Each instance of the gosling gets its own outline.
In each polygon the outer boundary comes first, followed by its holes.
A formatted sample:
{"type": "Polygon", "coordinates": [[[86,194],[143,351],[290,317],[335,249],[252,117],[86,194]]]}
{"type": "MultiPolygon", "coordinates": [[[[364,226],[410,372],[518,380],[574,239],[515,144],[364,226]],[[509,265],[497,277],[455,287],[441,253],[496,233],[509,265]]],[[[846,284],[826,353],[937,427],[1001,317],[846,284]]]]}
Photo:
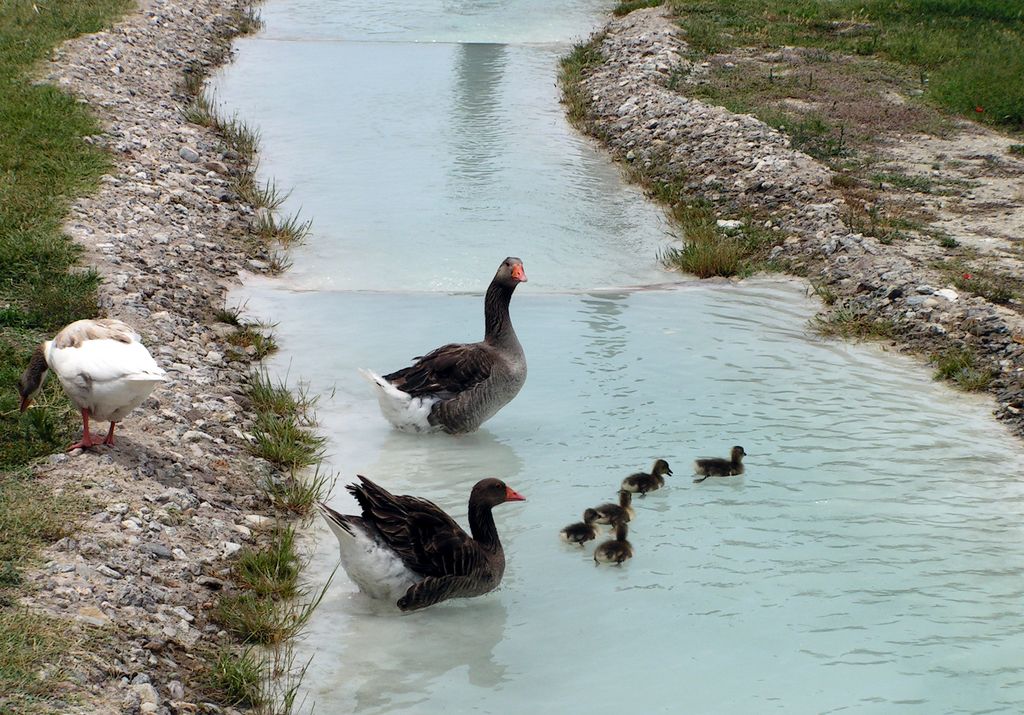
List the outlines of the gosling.
{"type": "Polygon", "coordinates": [[[595,522],[599,516],[597,510],[588,507],[583,514],[583,521],[574,523],[567,526],[561,530],[560,536],[565,542],[578,544],[582,548],[585,542],[595,539],[598,531],[595,522]]]}
{"type": "Polygon", "coordinates": [[[693,479],[694,483],[699,483],[710,477],[721,477],[741,475],[745,472],[742,459],[746,454],[742,446],[734,446],[731,451],[731,459],[715,458],[702,458],[694,461],[694,474],[701,475],[701,479],[693,479]]]}
{"type": "Polygon", "coordinates": [[[663,459],[658,459],[654,464],[650,473],[638,472],[626,477],[621,484],[621,489],[634,493],[638,493],[642,496],[649,492],[659,489],[665,485],[664,475],[672,475],[673,473],[667,462],[663,459]]]}
{"type": "Polygon", "coordinates": [[[608,503],[595,507],[598,517],[594,522],[598,524],[612,525],[614,526],[629,521],[635,517],[635,512],[631,506],[632,496],[631,492],[623,490],[619,490],[619,504],[608,503]]]}
{"type": "Polygon", "coordinates": [[[615,538],[605,541],[596,548],[593,556],[595,564],[606,563],[620,565],[625,561],[633,556],[633,549],[627,538],[627,526],[626,522],[620,522],[616,527],[615,538]]]}

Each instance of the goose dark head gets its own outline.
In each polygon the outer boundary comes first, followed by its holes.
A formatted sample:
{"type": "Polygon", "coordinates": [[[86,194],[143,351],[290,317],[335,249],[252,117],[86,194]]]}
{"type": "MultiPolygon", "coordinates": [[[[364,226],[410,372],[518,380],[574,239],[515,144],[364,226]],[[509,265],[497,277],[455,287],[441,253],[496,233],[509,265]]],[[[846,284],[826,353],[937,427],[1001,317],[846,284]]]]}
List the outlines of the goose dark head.
{"type": "Polygon", "coordinates": [[[624,508],[630,506],[632,499],[632,493],[626,490],[620,490],[619,495],[620,499],[619,500],[620,505],[624,508]]]}
{"type": "Polygon", "coordinates": [[[584,523],[589,525],[594,523],[593,522],[600,516],[596,509],[588,508],[583,514],[583,519],[584,523]]]}
{"type": "Polygon", "coordinates": [[[667,461],[663,459],[658,459],[654,464],[652,470],[652,474],[656,476],[672,475],[673,473],[667,461]]]}
{"type": "Polygon", "coordinates": [[[485,505],[489,507],[493,507],[508,501],[525,501],[525,497],[509,487],[502,481],[496,478],[486,478],[478,482],[472,490],[469,501],[471,505],[485,505]]]}
{"type": "Polygon", "coordinates": [[[17,384],[17,388],[20,396],[20,411],[24,412],[29,406],[46,381],[48,366],[46,362],[44,344],[39,344],[32,354],[28,366],[19,379],[17,384]]]}
{"type": "Polygon", "coordinates": [[[494,281],[514,288],[519,283],[528,281],[524,269],[522,260],[516,257],[508,257],[502,263],[495,274],[494,281]]]}
{"type": "Polygon", "coordinates": [[[734,446],[731,451],[731,457],[733,462],[739,462],[743,456],[747,456],[747,455],[742,446],[734,446]]]}
{"type": "Polygon", "coordinates": [[[626,541],[628,534],[628,529],[626,521],[621,521],[616,525],[615,532],[615,537],[617,541],[626,541]]]}

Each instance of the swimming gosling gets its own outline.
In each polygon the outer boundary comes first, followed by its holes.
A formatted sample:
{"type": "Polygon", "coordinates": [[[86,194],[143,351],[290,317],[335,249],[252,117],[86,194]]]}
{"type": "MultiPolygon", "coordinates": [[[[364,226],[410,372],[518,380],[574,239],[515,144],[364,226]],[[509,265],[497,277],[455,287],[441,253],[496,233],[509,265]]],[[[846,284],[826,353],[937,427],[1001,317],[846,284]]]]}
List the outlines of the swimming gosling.
{"type": "Polygon", "coordinates": [[[619,490],[619,504],[607,503],[594,508],[599,516],[594,522],[598,524],[616,525],[620,523],[629,522],[636,514],[631,506],[632,496],[631,491],[619,490]]]}
{"type": "Polygon", "coordinates": [[[694,461],[694,474],[701,475],[701,479],[693,479],[694,483],[699,483],[710,477],[720,477],[741,475],[745,472],[741,457],[746,456],[743,446],[734,446],[731,451],[731,459],[715,458],[702,458],[694,461]]]}
{"type": "Polygon", "coordinates": [[[582,548],[585,542],[595,539],[597,535],[597,529],[595,522],[599,516],[597,510],[588,507],[583,514],[583,521],[571,524],[562,529],[560,533],[561,538],[568,543],[576,543],[582,548]]]}
{"type": "Polygon", "coordinates": [[[627,538],[627,526],[626,522],[620,522],[616,527],[615,538],[604,542],[596,548],[593,557],[596,564],[605,563],[612,563],[619,565],[633,556],[633,549],[627,538]]]}
{"type": "Polygon", "coordinates": [[[621,489],[634,493],[638,493],[642,496],[649,492],[661,488],[665,483],[664,475],[672,475],[673,473],[667,462],[663,459],[658,459],[654,464],[650,473],[638,472],[626,477],[621,484],[621,489]]]}

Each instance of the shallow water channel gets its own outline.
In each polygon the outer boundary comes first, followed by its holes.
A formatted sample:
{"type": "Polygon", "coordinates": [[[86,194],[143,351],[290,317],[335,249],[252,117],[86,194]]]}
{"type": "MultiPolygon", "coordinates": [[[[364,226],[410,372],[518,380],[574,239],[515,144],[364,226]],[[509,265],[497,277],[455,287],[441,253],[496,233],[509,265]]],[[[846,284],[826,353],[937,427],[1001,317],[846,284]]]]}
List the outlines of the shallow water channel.
{"type": "MultiPolygon", "coordinates": [[[[215,82],[219,99],[262,131],[262,170],[293,191],[286,207],[314,219],[314,232],[282,279],[253,279],[233,297],[253,315],[278,322],[274,371],[323,395],[318,413],[340,483],[330,502],[345,511],[354,504],[341,486],[361,472],[394,491],[430,497],[463,522],[469,487],[482,476],[499,475],[529,500],[495,510],[509,565],[500,591],[404,616],[364,599],[340,570],[298,650],[300,661],[312,656],[304,693],[323,713],[1023,712],[1024,708],[1024,495],[1022,450],[990,416],[988,402],[944,389],[918,364],[871,347],[821,341],[805,331],[814,306],[795,282],[753,279],[737,285],[689,281],[660,269],[656,254],[672,241],[660,212],[622,182],[615,166],[564,122],[555,84],[557,58],[599,22],[603,3],[401,1],[382,5],[322,0],[272,0],[263,8],[266,30],[238,43],[238,57],[215,82]],[[472,436],[412,436],[391,431],[358,367],[389,371],[443,342],[478,339],[482,332],[482,291],[506,254],[523,258],[529,278],[513,299],[512,315],[531,366],[529,380],[517,399],[472,436]],[[562,545],[556,531],[591,505],[610,500],[621,478],[658,458],[667,458],[675,470],[667,488],[638,501],[631,537],[637,556],[623,568],[596,568],[587,550],[562,545]],[[750,453],[746,477],[691,484],[688,467],[694,456],[722,454],[738,442],[750,453]]],[[[337,544],[320,522],[308,579],[321,584],[337,562],[337,544]]]]}

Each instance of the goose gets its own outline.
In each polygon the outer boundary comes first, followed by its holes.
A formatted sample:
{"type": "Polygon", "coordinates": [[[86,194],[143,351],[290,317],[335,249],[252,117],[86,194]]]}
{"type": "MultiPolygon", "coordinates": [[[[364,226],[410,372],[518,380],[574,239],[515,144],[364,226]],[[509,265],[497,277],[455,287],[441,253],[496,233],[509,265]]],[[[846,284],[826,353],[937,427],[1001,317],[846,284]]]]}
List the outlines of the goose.
{"type": "Polygon", "coordinates": [[[514,398],[526,381],[527,367],[525,356],[510,319],[509,303],[518,284],[528,281],[520,258],[508,257],[501,264],[487,290],[484,301],[485,335],[481,342],[445,345],[417,358],[412,366],[381,376],[367,369],[361,373],[376,386],[376,395],[384,416],[399,430],[410,432],[444,431],[452,434],[471,433],[514,398]]]}
{"type": "Polygon", "coordinates": [[[631,492],[624,490],[619,490],[619,504],[607,503],[594,508],[599,515],[595,523],[608,525],[606,524],[614,525],[632,520],[635,516],[634,510],[631,506],[632,496],[631,492]]]}
{"type": "Polygon", "coordinates": [[[654,491],[664,486],[665,481],[664,476],[673,474],[666,460],[658,459],[654,464],[650,473],[638,472],[626,477],[621,484],[621,489],[643,495],[650,491],[654,491]]]}
{"type": "Polygon", "coordinates": [[[578,544],[582,547],[585,542],[595,539],[597,535],[597,530],[595,523],[598,517],[598,512],[594,509],[590,508],[585,510],[582,522],[577,522],[569,525],[562,529],[559,536],[568,543],[574,543],[578,544]]]}
{"type": "Polygon", "coordinates": [[[694,483],[699,483],[710,477],[719,477],[741,475],[745,472],[742,459],[746,454],[742,446],[734,446],[731,451],[731,459],[717,458],[702,458],[694,461],[694,474],[701,475],[701,479],[693,479],[694,483]]]}
{"type": "Polygon", "coordinates": [[[596,548],[593,556],[595,563],[612,563],[619,565],[633,556],[633,549],[627,538],[627,525],[624,521],[616,525],[615,538],[605,541],[596,548]]]}
{"type": "Polygon", "coordinates": [[[68,447],[68,451],[80,448],[87,449],[101,442],[90,433],[89,419],[109,422],[110,426],[102,444],[113,447],[115,425],[146,399],[156,386],[167,379],[165,371],[158,366],[134,329],[122,321],[114,319],[77,320],[61,329],[53,339],[38,345],[18,383],[21,411],[25,412],[43,385],[50,369],[55,373],[64,391],[79,410],[83,421],[82,439],[68,447]]]}
{"type": "Polygon", "coordinates": [[[361,507],[362,516],[341,514],[322,503],[318,504],[328,524],[338,540],[342,565],[354,583],[373,598],[392,601],[403,611],[422,609],[447,599],[480,596],[498,587],[505,567],[505,558],[492,515],[492,507],[508,501],[525,501],[524,497],[498,479],[488,478],[475,483],[469,498],[469,521],[472,537],[434,503],[417,497],[393,495],[364,476],[358,475],[360,483],[347,486],[361,507]]]}

